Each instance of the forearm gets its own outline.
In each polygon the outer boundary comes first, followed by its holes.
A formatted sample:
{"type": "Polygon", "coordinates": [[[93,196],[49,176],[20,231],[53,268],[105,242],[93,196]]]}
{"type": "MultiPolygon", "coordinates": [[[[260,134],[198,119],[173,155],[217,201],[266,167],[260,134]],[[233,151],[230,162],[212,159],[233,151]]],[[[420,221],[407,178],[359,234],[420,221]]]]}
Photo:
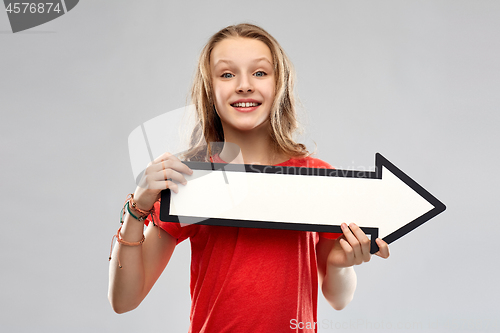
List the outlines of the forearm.
{"type": "MultiPolygon", "coordinates": [[[[144,292],[145,280],[145,274],[142,245],[134,246],[128,246],[115,242],[113,251],[111,258],[109,272],[109,288],[108,297],[113,308],[116,312],[121,313],[132,310],[138,306],[145,296],[144,292]]],[[[129,242],[138,242],[142,239],[144,227],[142,223],[132,218],[129,214],[125,214],[124,221],[120,234],[121,238],[129,242]]]]}
{"type": "Polygon", "coordinates": [[[331,265],[327,265],[325,275],[321,283],[321,287],[323,295],[334,309],[339,310],[343,309],[353,298],[357,282],[356,274],[353,267],[338,268],[331,265]]]}
{"type": "Polygon", "coordinates": [[[177,240],[159,227],[154,226],[150,223],[144,234],[144,224],[132,216],[130,212],[135,216],[139,217],[151,211],[160,196],[161,190],[168,188],[177,193],[178,189],[177,183],[186,185],[186,180],[182,174],[192,174],[192,170],[172,154],[166,152],[147,165],[136,191],[128,199],[124,221],[120,234],[122,242],[116,242],[110,265],[108,298],[114,310],[119,313],[129,311],[137,307],[147,295],[161,274],[168,263],[176,245],[177,240]],[[143,239],[143,232],[145,238],[142,244],[133,245],[143,239]]]}

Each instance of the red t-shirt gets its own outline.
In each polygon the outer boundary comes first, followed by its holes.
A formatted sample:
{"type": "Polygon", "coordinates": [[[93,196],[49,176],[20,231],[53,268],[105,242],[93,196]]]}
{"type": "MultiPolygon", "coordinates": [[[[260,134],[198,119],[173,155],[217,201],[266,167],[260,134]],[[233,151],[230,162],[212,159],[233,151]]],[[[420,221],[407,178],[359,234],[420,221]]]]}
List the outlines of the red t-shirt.
{"type": "MultiPolygon", "coordinates": [[[[190,332],[289,332],[298,331],[296,323],[315,323],[317,318],[318,277],[316,255],[316,245],[320,236],[315,232],[287,230],[244,228],[193,224],[182,227],[177,223],[159,221],[159,216],[155,216],[161,228],[178,240],[178,244],[189,237],[191,244],[191,280],[190,287],[192,303],[190,317],[190,332]]],[[[317,168],[332,168],[329,164],[318,159],[308,157],[300,159],[292,159],[277,165],[317,168]]],[[[340,234],[321,234],[322,238],[337,238],[340,234]]],[[[214,162],[224,163],[218,156],[214,156],[214,162]]],[[[159,213],[159,202],[155,208],[159,213]]]]}

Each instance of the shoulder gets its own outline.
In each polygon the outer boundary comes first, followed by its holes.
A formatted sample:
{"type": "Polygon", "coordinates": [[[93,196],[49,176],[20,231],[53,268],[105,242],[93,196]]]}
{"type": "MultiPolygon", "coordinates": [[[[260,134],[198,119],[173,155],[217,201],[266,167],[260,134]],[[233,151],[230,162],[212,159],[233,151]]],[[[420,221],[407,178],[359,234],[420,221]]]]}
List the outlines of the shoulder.
{"type": "Polygon", "coordinates": [[[292,158],[278,165],[285,166],[305,167],[310,168],[318,168],[333,169],[333,167],[328,163],[320,159],[309,156],[305,156],[307,157],[299,158],[292,158]]]}

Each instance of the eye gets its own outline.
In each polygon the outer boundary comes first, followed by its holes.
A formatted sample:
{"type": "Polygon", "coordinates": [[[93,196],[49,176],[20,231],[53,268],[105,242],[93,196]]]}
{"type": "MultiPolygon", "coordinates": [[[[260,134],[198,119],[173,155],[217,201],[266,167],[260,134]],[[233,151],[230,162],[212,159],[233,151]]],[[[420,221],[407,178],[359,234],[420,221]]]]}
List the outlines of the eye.
{"type": "Polygon", "coordinates": [[[266,73],[262,71],[259,71],[253,74],[257,77],[262,77],[268,74],[266,74],[266,73]]]}
{"type": "Polygon", "coordinates": [[[221,77],[226,78],[230,78],[234,76],[233,74],[229,73],[223,73],[221,76],[221,77]]]}

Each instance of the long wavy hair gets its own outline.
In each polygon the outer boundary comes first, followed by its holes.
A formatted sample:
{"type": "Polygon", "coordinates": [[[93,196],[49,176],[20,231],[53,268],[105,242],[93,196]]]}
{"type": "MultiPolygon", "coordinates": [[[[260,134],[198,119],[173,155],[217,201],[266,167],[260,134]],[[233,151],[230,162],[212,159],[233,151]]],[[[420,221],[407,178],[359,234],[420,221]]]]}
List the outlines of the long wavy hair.
{"type": "Polygon", "coordinates": [[[298,128],[294,91],[295,72],[292,64],[279,43],[265,30],[253,24],[245,23],[226,27],[212,36],[201,52],[191,92],[191,100],[196,110],[196,125],[191,135],[188,152],[183,156],[186,161],[208,161],[210,156],[221,151],[222,144],[214,145],[209,143],[224,143],[224,134],[221,121],[215,109],[215,104],[210,63],[211,52],[218,43],[227,38],[241,37],[259,40],[268,46],[272,55],[275,74],[276,95],[271,107],[270,118],[270,134],[274,153],[283,153],[290,157],[303,157],[309,154],[304,144],[295,142],[293,135],[298,128]]]}

